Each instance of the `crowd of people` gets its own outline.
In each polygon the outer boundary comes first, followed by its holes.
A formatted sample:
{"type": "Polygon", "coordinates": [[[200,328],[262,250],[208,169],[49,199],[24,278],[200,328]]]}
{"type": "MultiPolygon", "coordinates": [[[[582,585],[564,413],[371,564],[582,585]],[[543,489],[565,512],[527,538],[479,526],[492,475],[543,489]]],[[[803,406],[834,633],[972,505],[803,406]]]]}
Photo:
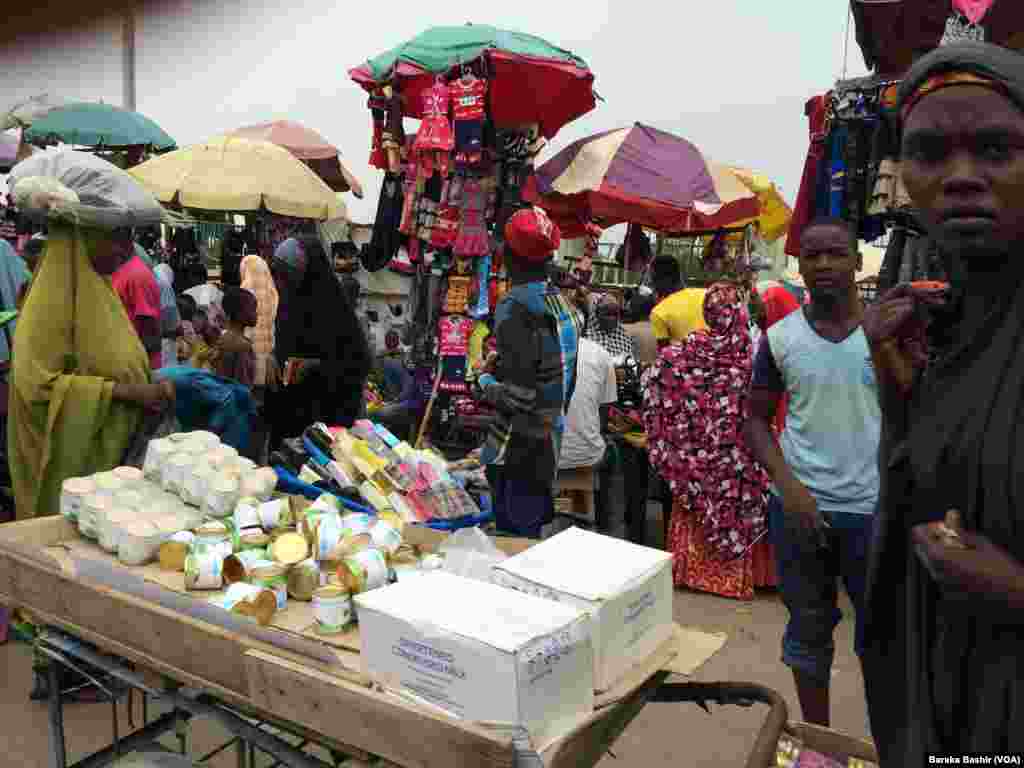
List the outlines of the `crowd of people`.
{"type": "MultiPolygon", "coordinates": [[[[849,223],[838,219],[814,220],[801,234],[799,264],[809,301],[768,291],[754,303],[743,280],[685,289],[676,261],[658,259],[653,267],[656,301],[648,325],[659,352],[644,378],[644,415],[650,461],[674,496],[667,545],[674,554],[675,584],[738,597],[752,592],[756,547],[765,535],[772,544],[778,588],[790,615],[782,640],[782,661],[792,670],[804,720],[828,726],[840,581],[855,607],[855,651],[862,662],[873,734],[884,766],[925,765],[929,754],[1020,754],[1024,747],[1024,664],[1019,619],[1024,601],[1024,539],[1021,535],[1021,384],[1024,377],[1024,264],[1015,253],[1024,236],[1024,58],[989,44],[948,45],[919,59],[900,86],[898,104],[905,186],[944,256],[950,292],[900,285],[866,307],[854,281],[862,262],[849,223]]],[[[552,288],[542,267],[558,246],[558,230],[537,210],[513,216],[504,235],[514,288],[497,312],[497,355],[479,386],[501,415],[482,456],[494,480],[499,526],[533,536],[550,517],[558,460],[597,467],[607,459],[597,436],[613,391],[609,366],[641,346],[622,330],[619,302],[601,298],[575,302],[552,288]]]]}
{"type": "MultiPolygon", "coordinates": [[[[493,492],[497,528],[537,539],[553,517],[558,470],[592,467],[600,477],[597,526],[607,530],[611,509],[607,488],[617,451],[608,438],[609,409],[620,400],[621,368],[631,360],[643,366],[641,418],[647,441],[645,459],[667,486],[666,540],[676,585],[744,599],[766,582],[777,586],[790,617],[782,638],[782,661],[792,670],[804,720],[828,726],[840,582],[852,601],[874,737],[884,765],[923,765],[928,753],[1019,752],[1024,748],[1024,664],[1019,619],[1024,600],[1022,394],[1024,386],[1024,262],[1015,255],[1024,232],[1024,58],[985,44],[956,44],[921,57],[900,85],[898,104],[905,186],[944,256],[951,284],[948,296],[903,284],[865,306],[854,279],[862,263],[847,221],[816,219],[801,232],[799,264],[807,301],[784,289],[754,290],[750,277],[687,288],[676,259],[661,256],[652,262],[652,289],[623,300],[561,287],[550,276],[560,232],[541,209],[526,207],[509,217],[502,233],[511,288],[495,309],[495,348],[475,382],[475,395],[496,412],[479,454],[493,492]]],[[[183,397],[177,366],[207,372],[242,388],[253,401],[253,456],[315,421],[350,427],[365,412],[364,387],[375,362],[353,305],[359,289],[341,281],[318,238],[301,236],[282,241],[270,257],[228,252],[219,288],[204,278],[178,291],[173,270],[124,231],[104,233],[53,223],[46,234],[25,240],[19,254],[0,238],[0,309],[21,309],[0,338],[0,360],[8,367],[7,452],[18,518],[56,511],[62,479],[118,465],[135,440],[183,397]]],[[[630,500],[625,511],[631,539],[643,541],[644,515],[630,500]]],[[[402,403],[411,396],[409,376],[386,368],[402,403]]]]}
{"type": "Polygon", "coordinates": [[[204,268],[201,283],[177,293],[175,273],[147,232],[89,230],[50,222],[46,232],[22,239],[20,251],[6,240],[0,240],[0,308],[20,310],[0,339],[0,354],[12,395],[4,399],[8,418],[7,453],[17,518],[34,517],[55,509],[62,479],[91,473],[93,467],[116,466],[177,399],[175,390],[195,380],[194,372],[206,373],[243,391],[252,404],[237,413],[249,422],[238,434],[249,436],[239,448],[256,461],[265,457],[270,440],[293,437],[314,420],[350,426],[361,414],[362,394],[372,359],[353,304],[339,282],[318,238],[302,237],[283,241],[269,263],[260,255],[237,256],[238,268],[224,272],[219,287],[210,282],[204,268]],[[291,387],[280,387],[287,362],[302,358],[291,387]],[[193,370],[193,378],[173,374],[180,365],[193,370]],[[79,404],[75,409],[63,408],[64,401],[79,404]]]}

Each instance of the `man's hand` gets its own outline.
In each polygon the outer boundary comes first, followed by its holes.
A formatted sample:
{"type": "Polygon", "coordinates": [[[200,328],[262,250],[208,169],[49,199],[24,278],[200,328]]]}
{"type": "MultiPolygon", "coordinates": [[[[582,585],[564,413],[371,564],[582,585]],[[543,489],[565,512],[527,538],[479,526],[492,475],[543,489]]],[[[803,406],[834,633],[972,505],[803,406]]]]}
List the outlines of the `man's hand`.
{"type": "MultiPolygon", "coordinates": [[[[1024,565],[1005,550],[983,535],[964,531],[956,523],[956,511],[953,516],[945,522],[934,522],[915,526],[911,533],[916,556],[943,590],[944,595],[963,604],[970,609],[981,611],[996,609],[1004,613],[1024,605],[1024,565]]],[[[1021,619],[1013,618],[1010,623],[1019,623],[1021,619]]]]}
{"type": "Polygon", "coordinates": [[[176,392],[173,382],[169,380],[162,380],[142,387],[140,394],[142,406],[147,410],[161,412],[174,405],[176,398],[176,392]]]}
{"type": "Polygon", "coordinates": [[[487,355],[481,371],[484,374],[496,375],[498,360],[499,357],[497,352],[491,352],[487,355]]]}
{"type": "Polygon", "coordinates": [[[916,303],[913,291],[909,284],[900,284],[888,291],[875,303],[865,308],[862,323],[864,333],[870,343],[877,344],[891,340],[897,340],[901,330],[913,317],[916,303]]]}
{"type": "Polygon", "coordinates": [[[794,480],[790,487],[781,488],[782,500],[787,525],[803,544],[809,547],[814,546],[824,547],[827,543],[825,534],[826,524],[818,509],[817,504],[814,498],[804,485],[794,480]]]}

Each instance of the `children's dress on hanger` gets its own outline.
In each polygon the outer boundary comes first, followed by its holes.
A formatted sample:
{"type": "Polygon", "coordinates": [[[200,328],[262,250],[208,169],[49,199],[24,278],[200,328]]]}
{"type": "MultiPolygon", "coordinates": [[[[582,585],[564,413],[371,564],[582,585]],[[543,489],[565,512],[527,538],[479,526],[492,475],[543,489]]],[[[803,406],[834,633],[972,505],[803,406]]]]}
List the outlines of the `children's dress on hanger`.
{"type": "Polygon", "coordinates": [[[414,147],[417,152],[421,154],[421,163],[431,176],[436,169],[443,175],[447,175],[449,167],[449,154],[455,146],[454,138],[449,120],[449,97],[448,88],[439,76],[432,87],[423,94],[423,116],[414,147]]]}
{"type": "Polygon", "coordinates": [[[486,95],[487,89],[486,82],[469,73],[451,83],[449,89],[454,115],[457,162],[468,164],[478,164],[482,158],[486,95]]]}
{"type": "Polygon", "coordinates": [[[484,218],[484,213],[486,206],[486,197],[480,182],[474,179],[466,179],[462,194],[463,203],[462,208],[462,218],[458,236],[455,243],[454,251],[457,255],[472,256],[482,255],[490,252],[488,235],[484,218]]]}

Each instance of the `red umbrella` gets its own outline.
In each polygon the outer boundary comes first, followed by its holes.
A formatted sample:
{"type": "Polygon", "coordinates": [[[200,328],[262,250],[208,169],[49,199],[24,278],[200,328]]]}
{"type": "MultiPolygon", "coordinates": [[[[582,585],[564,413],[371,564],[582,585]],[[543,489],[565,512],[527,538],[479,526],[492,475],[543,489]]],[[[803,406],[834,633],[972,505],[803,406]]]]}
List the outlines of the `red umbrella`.
{"type": "Polygon", "coordinates": [[[249,139],[267,141],[287,149],[293,155],[308,165],[329,187],[338,192],[350,191],[358,198],[363,198],[363,191],[360,183],[340,161],[338,148],[330,144],[317,132],[293,121],[281,120],[239,128],[230,135],[249,139]]]}

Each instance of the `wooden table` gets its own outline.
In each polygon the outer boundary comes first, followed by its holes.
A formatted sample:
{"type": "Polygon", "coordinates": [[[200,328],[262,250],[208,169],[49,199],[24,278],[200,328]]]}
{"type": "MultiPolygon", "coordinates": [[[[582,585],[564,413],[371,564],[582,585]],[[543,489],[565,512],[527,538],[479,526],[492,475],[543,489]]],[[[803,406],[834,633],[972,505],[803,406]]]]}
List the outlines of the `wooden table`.
{"type": "MultiPolygon", "coordinates": [[[[73,525],[58,516],[0,526],[0,602],[30,610],[42,624],[52,625],[180,685],[199,690],[235,708],[351,755],[375,755],[404,768],[462,767],[511,768],[517,756],[512,741],[482,727],[409,703],[372,685],[362,674],[358,653],[323,645],[314,656],[281,647],[274,639],[285,636],[293,645],[302,638],[253,625],[240,631],[226,629],[152,601],[86,580],[70,557],[61,557],[60,543],[78,535],[73,525]]],[[[724,637],[678,628],[675,637],[613,690],[599,695],[595,712],[575,729],[542,750],[543,764],[549,768],[584,768],[595,764],[671,673],[689,674],[724,643],[724,637]],[[701,642],[709,646],[695,655],[691,651],[701,642]]],[[[526,547],[514,541],[504,546],[526,547]]]]}

